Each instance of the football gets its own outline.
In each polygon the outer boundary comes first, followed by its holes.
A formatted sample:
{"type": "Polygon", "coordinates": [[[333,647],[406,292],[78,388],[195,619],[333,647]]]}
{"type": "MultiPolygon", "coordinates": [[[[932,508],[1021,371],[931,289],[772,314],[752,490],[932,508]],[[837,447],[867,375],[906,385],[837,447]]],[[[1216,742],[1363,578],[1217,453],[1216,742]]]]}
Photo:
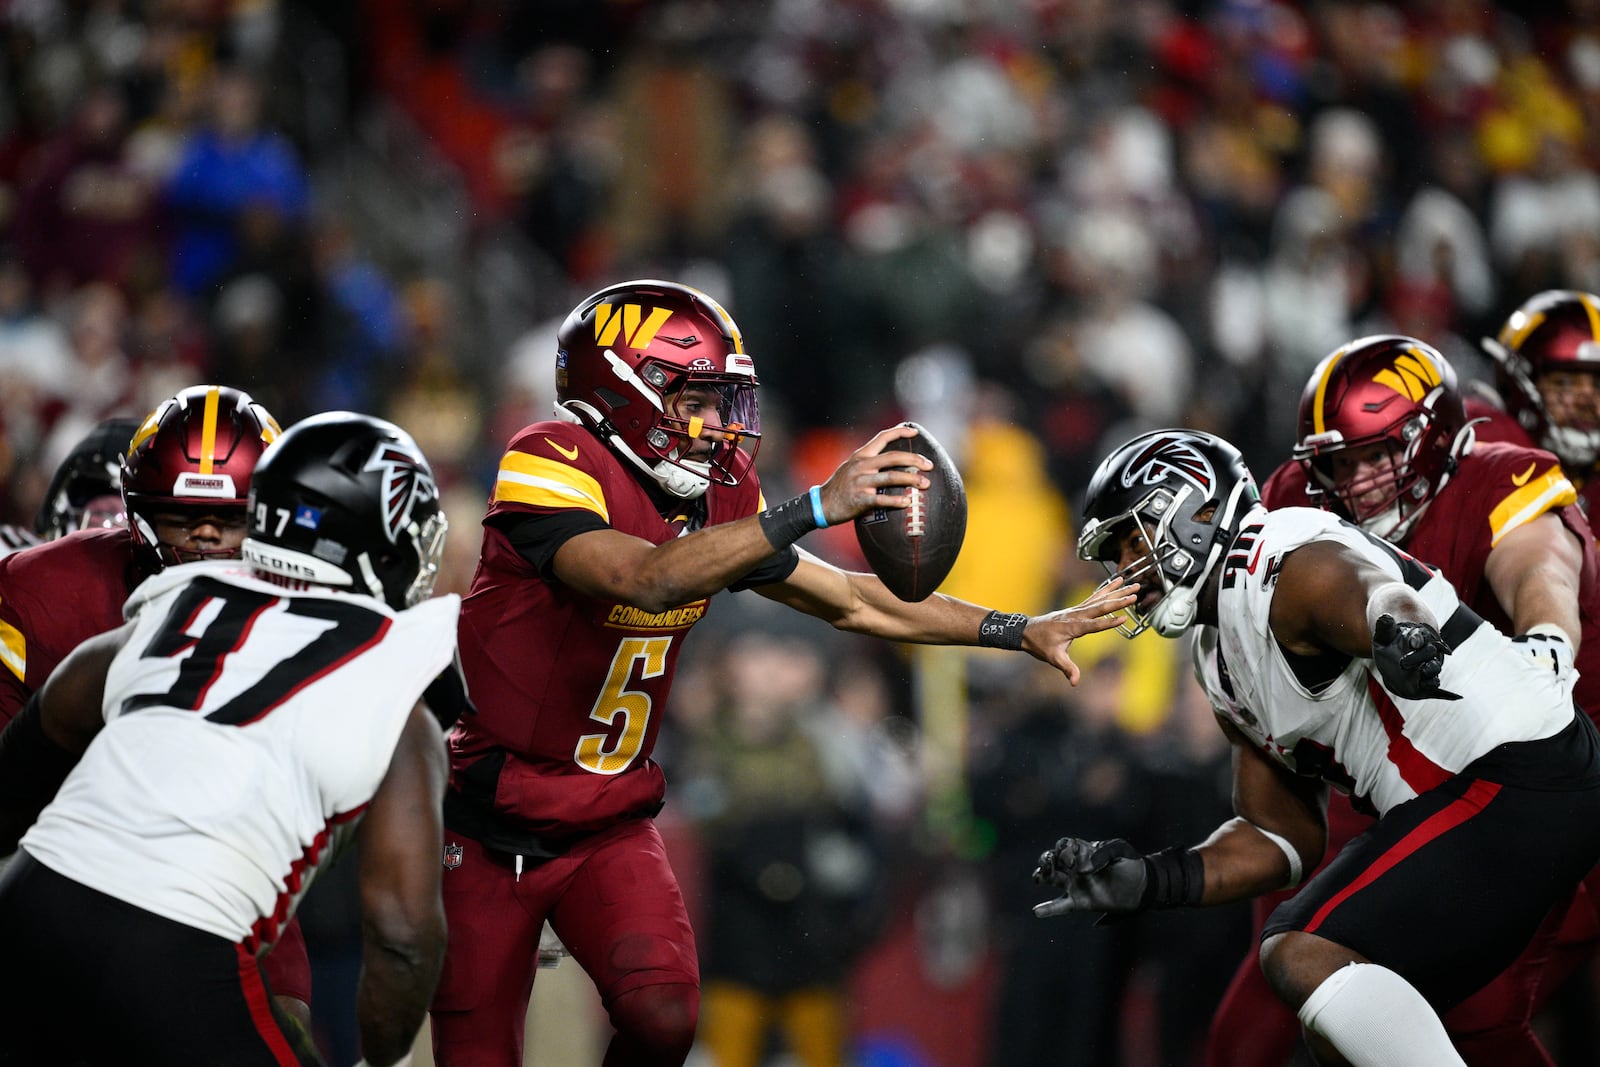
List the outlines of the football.
{"type": "Polygon", "coordinates": [[[967,499],[961,474],[945,449],[920,424],[908,422],[919,433],[893,442],[888,450],[911,452],[925,456],[933,462],[933,469],[926,472],[931,484],[927,490],[911,488],[912,504],[907,508],[882,508],[862,515],[855,520],[857,540],[867,563],[890,591],[906,602],[924,601],[948,575],[962,547],[967,521],[967,499]]]}

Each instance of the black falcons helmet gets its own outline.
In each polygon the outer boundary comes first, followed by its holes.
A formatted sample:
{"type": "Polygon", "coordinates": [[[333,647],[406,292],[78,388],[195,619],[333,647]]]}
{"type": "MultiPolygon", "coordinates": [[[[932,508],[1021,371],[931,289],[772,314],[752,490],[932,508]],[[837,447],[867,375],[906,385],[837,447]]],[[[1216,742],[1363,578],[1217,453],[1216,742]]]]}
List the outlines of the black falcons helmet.
{"type": "Polygon", "coordinates": [[[95,498],[120,495],[122,458],[141,422],[137,418],[113,418],[101,422],[77,443],[57,467],[34,522],[34,531],[46,540],[53,540],[80,528],[87,505],[95,498]]]}
{"type": "Polygon", "coordinates": [[[1186,429],[1166,429],[1143,434],[1120,446],[1099,465],[1086,492],[1078,549],[1081,559],[1101,561],[1110,573],[1117,573],[1122,537],[1136,524],[1153,556],[1148,562],[1158,569],[1162,597],[1152,604],[1144,597],[1155,576],[1147,572],[1130,575],[1142,583],[1140,599],[1132,611],[1138,622],[1121,630],[1130,637],[1152,626],[1165,637],[1178,636],[1194,622],[1199,593],[1211,571],[1237,533],[1243,516],[1259,505],[1259,489],[1238,451],[1229,442],[1208,433],[1186,429]],[[1214,512],[1204,519],[1196,517],[1214,505],[1214,512]]]}
{"type": "Polygon", "coordinates": [[[433,471],[408,433],[386,420],[349,412],[329,412],[307,418],[289,428],[263,454],[252,475],[249,497],[250,528],[241,555],[254,569],[276,580],[347,587],[373,596],[400,610],[430,596],[445,541],[446,524],[433,471]]]}

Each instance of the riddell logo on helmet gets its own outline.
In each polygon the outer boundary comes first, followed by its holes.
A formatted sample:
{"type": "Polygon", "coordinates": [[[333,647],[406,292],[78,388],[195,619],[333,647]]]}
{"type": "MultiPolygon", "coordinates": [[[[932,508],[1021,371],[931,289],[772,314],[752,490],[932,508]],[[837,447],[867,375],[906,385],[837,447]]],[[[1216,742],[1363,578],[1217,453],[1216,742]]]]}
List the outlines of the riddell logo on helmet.
{"type": "Polygon", "coordinates": [[[644,307],[636,304],[624,304],[619,306],[603,303],[597,306],[594,317],[595,332],[597,344],[603,347],[614,347],[620,334],[627,348],[646,349],[655,339],[658,332],[672,316],[672,310],[667,308],[651,308],[646,317],[644,307]]]}

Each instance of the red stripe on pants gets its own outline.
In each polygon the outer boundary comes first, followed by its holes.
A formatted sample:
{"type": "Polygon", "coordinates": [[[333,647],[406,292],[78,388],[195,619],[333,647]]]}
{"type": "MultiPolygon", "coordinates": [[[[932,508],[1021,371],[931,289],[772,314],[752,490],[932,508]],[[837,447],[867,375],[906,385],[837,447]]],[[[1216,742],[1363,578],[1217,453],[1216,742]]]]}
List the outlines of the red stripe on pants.
{"type": "Polygon", "coordinates": [[[291,1047],[272,1012],[268,996],[255,955],[239,944],[236,949],[238,955],[240,982],[251,1018],[257,1030],[281,1067],[299,1067],[300,1059],[291,1047]]]}
{"type": "Polygon", "coordinates": [[[1371,884],[1385,873],[1432,841],[1465,822],[1485,808],[1501,789],[1499,784],[1481,780],[1473,782],[1464,795],[1427,819],[1409,833],[1375,861],[1352,882],[1330,898],[1316,913],[1304,929],[1304,933],[1314,933],[1334,909],[1357,892],[1371,884]]]}

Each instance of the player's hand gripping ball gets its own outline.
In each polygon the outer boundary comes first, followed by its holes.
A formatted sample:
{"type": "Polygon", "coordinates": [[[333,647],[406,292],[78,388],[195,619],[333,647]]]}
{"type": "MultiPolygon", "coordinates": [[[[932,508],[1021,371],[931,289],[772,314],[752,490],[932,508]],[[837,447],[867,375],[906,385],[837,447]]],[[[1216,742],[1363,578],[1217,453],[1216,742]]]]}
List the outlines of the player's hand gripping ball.
{"type": "Polygon", "coordinates": [[[858,543],[869,566],[891,592],[904,601],[915,602],[926,599],[948,575],[962,547],[967,521],[967,500],[962,476],[946,450],[922,426],[908,421],[919,433],[892,443],[892,449],[920,454],[933,462],[933,468],[925,473],[931,484],[927,490],[911,488],[912,504],[904,509],[880,508],[855,519],[858,543]]]}

